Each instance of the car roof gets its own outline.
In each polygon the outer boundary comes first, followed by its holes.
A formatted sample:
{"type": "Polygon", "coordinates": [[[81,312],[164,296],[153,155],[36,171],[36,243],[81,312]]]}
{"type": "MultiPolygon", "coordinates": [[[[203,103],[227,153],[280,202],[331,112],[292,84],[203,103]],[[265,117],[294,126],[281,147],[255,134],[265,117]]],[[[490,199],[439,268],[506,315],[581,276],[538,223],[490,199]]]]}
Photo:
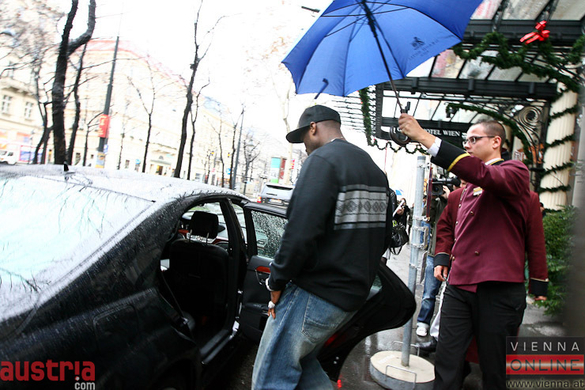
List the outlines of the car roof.
{"type": "Polygon", "coordinates": [[[97,259],[112,248],[131,231],[159,209],[168,208],[181,212],[174,204],[179,205],[184,198],[202,199],[220,196],[235,199],[248,200],[244,196],[234,191],[191,181],[132,172],[116,171],[85,167],[71,167],[66,170],[61,165],[23,165],[0,167],[0,179],[2,195],[0,199],[0,209],[4,213],[0,246],[4,250],[0,272],[0,321],[28,310],[34,305],[48,300],[64,286],[87,270],[97,259]],[[58,201],[64,201],[63,207],[54,207],[58,201]]]}
{"type": "Polygon", "coordinates": [[[156,202],[163,202],[175,199],[179,197],[200,194],[216,194],[227,195],[243,199],[248,199],[236,191],[201,183],[182,179],[129,171],[112,170],[89,167],[68,167],[66,171],[63,165],[21,165],[10,167],[0,167],[2,172],[22,176],[29,176],[59,181],[64,180],[79,184],[136,197],[156,202]]]}

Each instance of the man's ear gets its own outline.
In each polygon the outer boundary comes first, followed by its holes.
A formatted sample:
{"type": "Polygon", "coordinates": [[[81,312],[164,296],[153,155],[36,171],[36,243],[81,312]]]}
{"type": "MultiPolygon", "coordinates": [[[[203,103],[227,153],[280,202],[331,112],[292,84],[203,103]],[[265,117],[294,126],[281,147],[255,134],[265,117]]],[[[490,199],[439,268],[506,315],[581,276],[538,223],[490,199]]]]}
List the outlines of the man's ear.
{"type": "Polygon", "coordinates": [[[494,149],[501,149],[502,143],[503,141],[501,137],[499,136],[497,136],[493,138],[494,141],[493,146],[494,144],[494,149]]]}
{"type": "Polygon", "coordinates": [[[317,131],[317,127],[316,122],[311,122],[309,129],[309,132],[313,135],[315,135],[317,131]]]}

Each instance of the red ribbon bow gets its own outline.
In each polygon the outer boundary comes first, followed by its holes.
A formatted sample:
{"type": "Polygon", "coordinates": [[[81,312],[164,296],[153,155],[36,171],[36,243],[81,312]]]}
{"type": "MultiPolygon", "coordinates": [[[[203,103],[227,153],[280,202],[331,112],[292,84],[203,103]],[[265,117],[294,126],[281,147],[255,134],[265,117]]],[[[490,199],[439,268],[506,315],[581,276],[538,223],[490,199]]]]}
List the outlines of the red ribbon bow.
{"type": "Polygon", "coordinates": [[[535,27],[536,31],[527,34],[519,40],[525,44],[529,44],[537,40],[542,41],[546,40],[550,34],[550,30],[544,30],[546,26],[547,21],[542,21],[537,23],[535,27]]]}

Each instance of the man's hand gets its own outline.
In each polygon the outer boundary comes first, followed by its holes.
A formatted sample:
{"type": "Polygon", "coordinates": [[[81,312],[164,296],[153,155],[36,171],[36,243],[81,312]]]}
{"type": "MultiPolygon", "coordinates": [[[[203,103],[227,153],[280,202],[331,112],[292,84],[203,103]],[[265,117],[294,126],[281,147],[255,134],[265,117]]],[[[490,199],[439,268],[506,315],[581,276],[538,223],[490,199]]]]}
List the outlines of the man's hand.
{"type": "Polygon", "coordinates": [[[434,274],[435,278],[442,282],[446,280],[448,275],[449,269],[449,267],[440,265],[438,265],[434,267],[434,274]]]}
{"type": "MultiPolygon", "coordinates": [[[[282,291],[272,291],[270,292],[271,296],[271,302],[275,305],[277,304],[280,298],[282,291]]],[[[275,309],[274,307],[268,309],[268,315],[273,317],[274,320],[275,318],[275,309]]]]}
{"type": "Polygon", "coordinates": [[[413,140],[419,142],[423,145],[428,149],[432,146],[435,140],[435,136],[425,131],[419,124],[414,117],[403,112],[400,116],[398,121],[401,132],[413,140]]]}
{"type": "Polygon", "coordinates": [[[546,301],[547,299],[547,297],[545,296],[535,296],[535,301],[546,301]]]}
{"type": "Polygon", "coordinates": [[[443,194],[440,196],[442,197],[446,200],[448,200],[448,197],[451,191],[450,191],[448,187],[444,185],[443,188],[443,194]]]}

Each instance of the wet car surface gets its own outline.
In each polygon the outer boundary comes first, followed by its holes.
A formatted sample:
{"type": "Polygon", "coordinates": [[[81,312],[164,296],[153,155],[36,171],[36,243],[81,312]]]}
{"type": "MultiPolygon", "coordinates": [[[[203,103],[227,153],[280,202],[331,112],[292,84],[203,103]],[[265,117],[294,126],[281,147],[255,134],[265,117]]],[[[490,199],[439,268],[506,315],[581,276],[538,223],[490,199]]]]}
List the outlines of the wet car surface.
{"type": "MultiPolygon", "coordinates": [[[[75,384],[98,388],[159,389],[206,388],[230,361],[244,337],[254,343],[260,339],[267,317],[268,292],[263,282],[268,275],[286,222],[283,209],[257,204],[230,190],[177,179],[127,172],[109,171],[92,168],[64,168],[60,166],[0,166],[0,249],[0,361],[7,376],[1,380],[16,388],[63,388],[75,384]]],[[[402,325],[396,318],[396,312],[414,312],[414,301],[396,299],[391,275],[382,267],[365,307],[335,337],[322,352],[320,360],[331,378],[336,378],[347,355],[360,340],[377,331],[402,325]]]]}

